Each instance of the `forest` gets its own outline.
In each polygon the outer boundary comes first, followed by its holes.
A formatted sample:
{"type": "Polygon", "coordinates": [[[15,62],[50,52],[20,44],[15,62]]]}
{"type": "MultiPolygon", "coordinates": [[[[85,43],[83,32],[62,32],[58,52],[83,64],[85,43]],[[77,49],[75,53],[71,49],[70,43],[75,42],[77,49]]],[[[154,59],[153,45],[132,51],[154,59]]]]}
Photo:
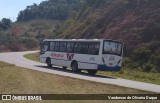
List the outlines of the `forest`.
{"type": "Polygon", "coordinates": [[[68,18],[72,13],[78,11],[80,7],[80,0],[50,0],[48,1],[42,1],[42,3],[38,4],[40,5],[34,4],[30,6],[26,6],[28,7],[24,10],[19,12],[19,14],[17,18],[17,22],[30,21],[28,20],[39,19],[49,19],[64,20],[68,18]]]}
{"type": "Polygon", "coordinates": [[[33,50],[39,48],[39,44],[43,39],[48,38],[64,38],[68,39],[73,38],[90,39],[94,38],[103,39],[110,39],[119,40],[125,43],[124,54],[123,67],[133,69],[139,69],[146,72],[160,72],[160,24],[160,0],[48,0],[40,3],[39,5],[35,4],[27,6],[25,10],[20,11],[16,22],[13,22],[9,19],[5,18],[0,21],[0,51],[10,51],[33,50]]]}

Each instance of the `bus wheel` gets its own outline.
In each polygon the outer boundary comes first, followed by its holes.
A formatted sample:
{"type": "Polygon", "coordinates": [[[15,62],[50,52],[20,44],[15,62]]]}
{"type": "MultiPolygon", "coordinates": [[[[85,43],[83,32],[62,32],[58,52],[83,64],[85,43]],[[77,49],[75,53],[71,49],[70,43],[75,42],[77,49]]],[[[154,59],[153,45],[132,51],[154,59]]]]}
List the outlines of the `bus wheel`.
{"type": "Polygon", "coordinates": [[[90,75],[95,75],[97,72],[97,70],[87,70],[90,75]]]}
{"type": "Polygon", "coordinates": [[[72,71],[76,72],[80,72],[80,70],[78,68],[78,64],[75,60],[71,65],[71,67],[72,71]]]}
{"type": "Polygon", "coordinates": [[[51,60],[49,57],[46,61],[48,67],[52,67],[51,60]]]}

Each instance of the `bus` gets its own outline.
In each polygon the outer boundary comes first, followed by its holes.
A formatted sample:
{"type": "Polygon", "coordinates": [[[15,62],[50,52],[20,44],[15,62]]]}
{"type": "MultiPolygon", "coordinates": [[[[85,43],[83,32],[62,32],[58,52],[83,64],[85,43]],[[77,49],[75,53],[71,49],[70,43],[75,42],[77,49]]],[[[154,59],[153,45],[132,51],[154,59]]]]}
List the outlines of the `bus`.
{"type": "Polygon", "coordinates": [[[46,63],[48,67],[52,67],[52,65],[64,67],[62,68],[65,69],[69,67],[75,72],[79,72],[82,70],[87,70],[88,73],[93,75],[97,73],[98,70],[103,71],[120,71],[121,67],[123,52],[123,43],[119,41],[114,40],[96,39],[46,39],[41,43],[40,60],[42,63],[46,63]]]}

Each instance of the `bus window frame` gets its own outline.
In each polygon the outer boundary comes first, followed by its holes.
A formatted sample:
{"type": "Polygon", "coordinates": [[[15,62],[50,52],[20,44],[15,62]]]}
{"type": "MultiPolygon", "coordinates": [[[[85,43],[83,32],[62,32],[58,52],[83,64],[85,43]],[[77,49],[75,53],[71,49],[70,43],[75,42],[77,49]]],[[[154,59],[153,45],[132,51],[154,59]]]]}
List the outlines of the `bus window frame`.
{"type": "Polygon", "coordinates": [[[100,48],[101,42],[80,42],[70,41],[45,41],[42,43],[44,47],[44,43],[48,42],[48,49],[46,51],[42,51],[44,52],[48,51],[52,52],[56,52],[69,53],[81,54],[90,55],[99,55],[100,51],[100,48]],[[94,49],[90,51],[93,51],[96,47],[97,44],[99,47],[97,52],[96,53],[90,52],[89,47],[92,46],[94,47],[91,49],[94,49]],[[60,51],[60,47],[61,49],[60,45],[61,43],[65,43],[65,49],[64,47],[65,50],[64,51],[60,51]],[[81,45],[80,51],[75,51],[76,49],[76,47],[75,47],[78,43],[78,46],[81,45]],[[68,44],[70,44],[70,49],[72,48],[72,51],[68,49],[68,44]],[[54,44],[52,47],[51,44],[53,42],[54,44]],[[85,50],[84,51],[82,50],[85,46],[85,50]],[[58,42],[58,46],[57,44],[58,42]]]}
{"type": "Polygon", "coordinates": [[[113,55],[122,56],[123,54],[123,46],[124,44],[122,42],[110,40],[104,40],[103,43],[102,52],[103,56],[105,54],[109,54],[113,55]],[[111,53],[104,53],[104,48],[105,42],[111,42],[120,43],[122,45],[121,48],[121,52],[119,54],[111,53]]]}
{"type": "Polygon", "coordinates": [[[101,42],[75,42],[74,49],[74,53],[79,54],[93,55],[99,55],[100,51],[100,48],[101,42]],[[85,44],[86,44],[88,45],[87,49],[87,53],[82,53],[82,49],[81,51],[80,49],[81,52],[79,53],[75,52],[75,47],[76,43],[80,43],[81,44],[81,50],[83,46],[85,44]],[[93,46],[94,50],[95,48],[95,47],[98,43],[99,47],[98,53],[94,54],[96,53],[90,53],[89,51],[89,47],[92,46],[93,46]],[[94,44],[96,45],[93,45],[94,44]]]}

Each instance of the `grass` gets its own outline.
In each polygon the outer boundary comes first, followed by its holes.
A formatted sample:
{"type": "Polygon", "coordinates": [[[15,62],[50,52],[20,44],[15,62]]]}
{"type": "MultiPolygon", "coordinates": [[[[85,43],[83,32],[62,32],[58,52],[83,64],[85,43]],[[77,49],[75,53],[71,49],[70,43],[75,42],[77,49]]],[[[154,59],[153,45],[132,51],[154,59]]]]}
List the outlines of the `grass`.
{"type": "Polygon", "coordinates": [[[39,52],[37,53],[33,53],[24,55],[25,58],[38,62],[40,62],[39,59],[39,52]]]}
{"type": "Polygon", "coordinates": [[[145,72],[138,70],[123,69],[121,71],[117,72],[101,72],[101,71],[97,73],[102,75],[113,76],[114,77],[127,79],[132,80],[143,82],[149,83],[156,84],[160,85],[160,73],[157,73],[145,72]]]}
{"type": "MultiPolygon", "coordinates": [[[[99,71],[98,74],[106,76],[112,76],[114,77],[127,79],[132,80],[143,82],[145,82],[155,84],[159,84],[160,86],[160,73],[156,73],[146,72],[136,70],[124,69],[122,67],[122,70],[118,72],[107,72],[99,71]]],[[[23,56],[26,57],[28,59],[33,60],[39,62],[40,62],[39,59],[39,54],[37,53],[31,53],[33,54],[28,54],[23,56]]]]}
{"type": "MultiPolygon", "coordinates": [[[[17,67],[14,65],[9,64],[2,62],[0,62],[0,93],[3,94],[29,94],[142,94],[153,93],[151,92],[150,92],[139,90],[122,87],[108,84],[99,83],[88,81],[66,77],[55,75],[45,73],[37,71],[35,71],[19,67],[17,67]]],[[[82,103],[80,102],[89,103],[107,103],[107,101],[81,101],[65,101],[61,100],[59,101],[45,101],[46,103],[50,103],[54,102],[59,103],[82,103]]],[[[131,102],[131,103],[140,102],[144,103],[148,101],[143,100],[145,101],[118,101],[118,102],[122,103],[126,103],[131,102]]],[[[24,101],[19,103],[29,103],[30,102],[24,101]]],[[[109,102],[114,103],[116,102],[117,103],[117,101],[108,101],[109,102]]],[[[40,102],[40,101],[35,102],[38,103],[44,103],[44,101],[40,102]]],[[[15,101],[18,103],[20,102],[19,101],[15,101]]],[[[6,102],[4,101],[3,101],[4,103],[6,102]]],[[[6,101],[7,103],[9,102],[7,101],[6,101]]],[[[152,102],[154,101],[149,101],[152,102]]]]}

